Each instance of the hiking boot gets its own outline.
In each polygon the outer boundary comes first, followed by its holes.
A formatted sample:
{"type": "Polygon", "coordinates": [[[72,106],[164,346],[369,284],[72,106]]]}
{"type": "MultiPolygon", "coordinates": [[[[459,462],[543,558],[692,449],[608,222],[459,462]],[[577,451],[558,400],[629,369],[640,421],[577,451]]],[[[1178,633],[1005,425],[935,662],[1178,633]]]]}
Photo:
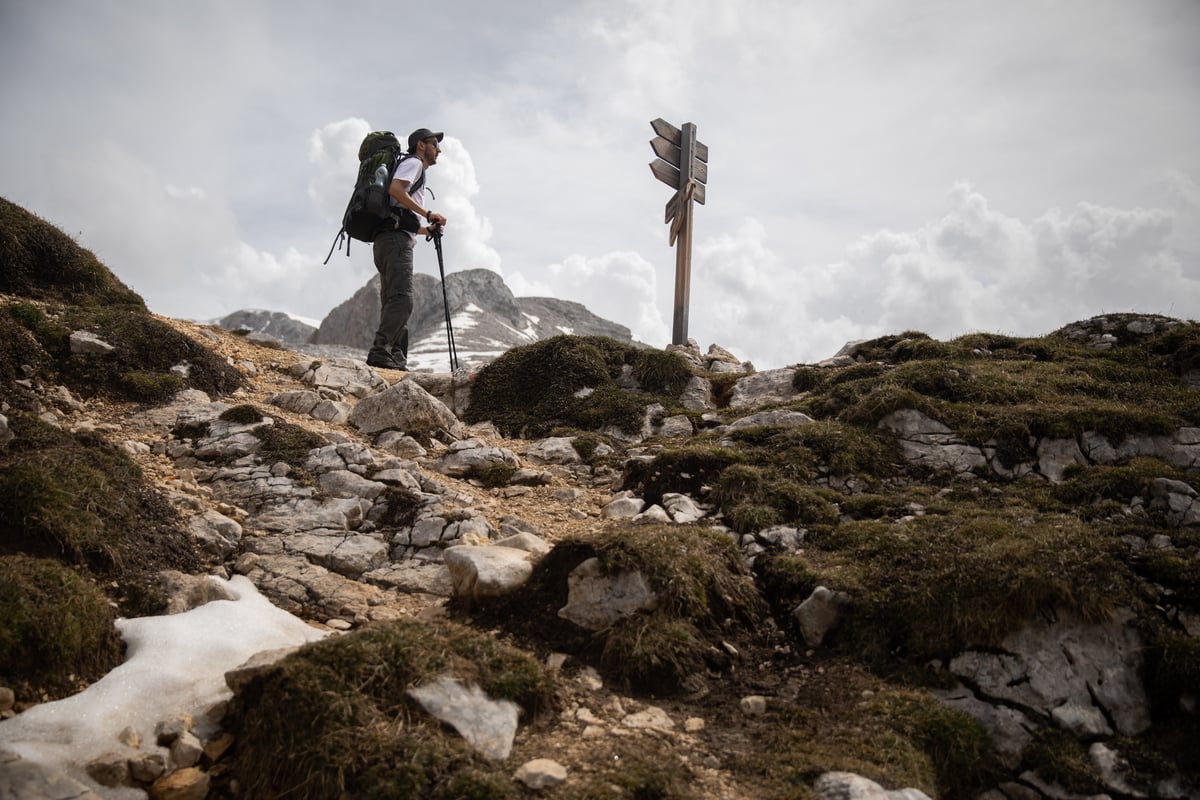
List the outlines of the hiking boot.
{"type": "Polygon", "coordinates": [[[397,362],[391,358],[379,356],[371,356],[366,359],[366,363],[369,367],[397,370],[405,370],[406,366],[397,362]]]}

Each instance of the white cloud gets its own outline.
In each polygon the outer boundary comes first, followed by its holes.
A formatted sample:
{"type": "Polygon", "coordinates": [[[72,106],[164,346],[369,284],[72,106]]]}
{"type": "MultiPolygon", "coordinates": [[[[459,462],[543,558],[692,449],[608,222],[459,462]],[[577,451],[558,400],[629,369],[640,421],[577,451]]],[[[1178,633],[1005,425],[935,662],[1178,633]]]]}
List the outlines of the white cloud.
{"type": "Polygon", "coordinates": [[[593,258],[577,255],[569,256],[561,262],[550,265],[547,272],[547,281],[553,296],[582,303],[599,316],[628,325],[637,340],[663,347],[670,341],[670,330],[657,305],[657,277],[655,267],[635,252],[614,252],[593,258]]]}
{"type": "MultiPolygon", "coordinates": [[[[403,92],[391,50],[371,51],[335,5],[301,2],[281,27],[268,4],[227,9],[128,2],[100,11],[84,0],[15,6],[0,29],[0,91],[13,124],[0,127],[0,183],[8,197],[76,234],[161,314],[208,318],[253,305],[321,317],[374,274],[367,245],[321,268],[351,188],[357,146],[368,129],[430,125],[451,135],[430,182],[447,217],[446,268],[496,268],[518,295],[549,294],[578,300],[658,343],[669,336],[675,260],[660,219],[669,191],[648,174],[650,120],[694,121],[711,154],[708,203],[697,215],[689,333],[766,365],[826,357],[845,340],[911,327],[937,334],[992,327],[1035,333],[1078,317],[1129,306],[1195,317],[1199,156],[1192,133],[1200,127],[1194,43],[1200,31],[1200,7],[1193,0],[984,3],[980,0],[817,4],[767,0],[590,0],[510,4],[449,0],[406,48],[406,74],[419,91],[403,92]]],[[[436,271],[432,248],[420,243],[416,268],[436,271]]],[[[366,0],[363,16],[387,8],[366,0]]]]}

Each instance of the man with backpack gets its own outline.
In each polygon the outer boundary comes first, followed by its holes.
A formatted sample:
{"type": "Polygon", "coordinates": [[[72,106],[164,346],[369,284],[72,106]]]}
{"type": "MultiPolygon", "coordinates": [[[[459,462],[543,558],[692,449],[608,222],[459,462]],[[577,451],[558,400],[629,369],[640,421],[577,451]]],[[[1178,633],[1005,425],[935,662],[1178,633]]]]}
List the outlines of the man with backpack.
{"type": "Polygon", "coordinates": [[[417,235],[438,234],[447,221],[444,216],[428,210],[425,201],[425,170],[436,164],[444,134],[420,127],[408,136],[408,152],[396,165],[389,188],[389,203],[399,220],[396,228],[380,232],[373,241],[374,262],[381,278],[380,295],[381,304],[380,321],[366,363],[371,367],[407,370],[409,337],[407,323],[413,309],[412,287],[413,267],[413,249],[417,235]]]}

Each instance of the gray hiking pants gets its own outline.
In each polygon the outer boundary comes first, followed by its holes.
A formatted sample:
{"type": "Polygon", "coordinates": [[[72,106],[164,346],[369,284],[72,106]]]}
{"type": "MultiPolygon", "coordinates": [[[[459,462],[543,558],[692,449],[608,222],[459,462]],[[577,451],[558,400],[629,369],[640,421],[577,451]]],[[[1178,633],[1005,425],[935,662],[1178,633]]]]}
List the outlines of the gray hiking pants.
{"type": "Polygon", "coordinates": [[[407,323],[413,309],[412,284],[414,239],[404,231],[393,231],[380,234],[373,243],[374,262],[381,278],[380,300],[381,304],[380,321],[369,355],[374,358],[393,359],[402,366],[406,364],[409,342],[407,323]]]}

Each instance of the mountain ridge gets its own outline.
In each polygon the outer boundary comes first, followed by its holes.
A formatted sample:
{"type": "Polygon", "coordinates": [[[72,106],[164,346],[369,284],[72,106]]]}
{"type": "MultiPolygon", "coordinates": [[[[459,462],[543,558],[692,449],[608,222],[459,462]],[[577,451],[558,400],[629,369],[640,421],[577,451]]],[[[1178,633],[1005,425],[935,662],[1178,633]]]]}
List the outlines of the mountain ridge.
{"type": "MultiPolygon", "coordinates": [[[[413,274],[414,311],[410,319],[410,360],[424,371],[449,371],[449,345],[445,322],[448,307],[456,352],[460,364],[480,365],[491,361],[509,349],[565,333],[606,336],[627,344],[634,341],[629,327],[599,317],[581,303],[549,297],[515,297],[498,273],[483,268],[452,272],[446,275],[445,295],[441,281],[423,273],[413,274]]],[[[363,357],[370,347],[379,318],[379,278],[377,274],[345,300],[333,307],[315,328],[285,312],[243,308],[219,319],[215,323],[228,330],[246,330],[274,337],[288,347],[305,347],[311,352],[363,357]]]]}

